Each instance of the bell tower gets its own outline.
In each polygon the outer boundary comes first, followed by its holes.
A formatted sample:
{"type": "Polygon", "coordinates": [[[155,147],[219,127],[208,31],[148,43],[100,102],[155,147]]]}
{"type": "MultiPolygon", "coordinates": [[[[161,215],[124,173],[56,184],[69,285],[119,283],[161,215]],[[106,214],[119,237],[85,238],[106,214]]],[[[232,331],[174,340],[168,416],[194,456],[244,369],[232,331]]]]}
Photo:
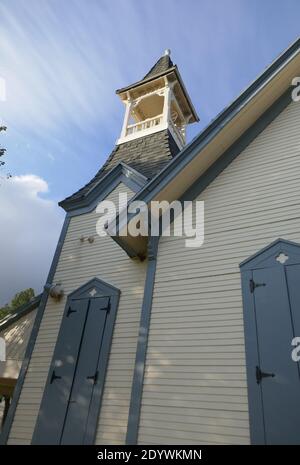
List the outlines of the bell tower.
{"type": "Polygon", "coordinates": [[[164,54],[155,64],[143,79],[131,85],[116,91],[119,96],[125,105],[125,112],[123,124],[120,136],[116,143],[118,145],[168,129],[179,149],[183,148],[186,142],[186,126],[199,120],[182,80],[176,65],[173,65],[170,55],[170,51],[168,48],[164,54]]]}
{"type": "Polygon", "coordinates": [[[101,183],[107,182],[106,177],[117,167],[122,170],[124,180],[139,178],[138,186],[143,176],[143,184],[158,174],[164,167],[184,146],[186,142],[185,131],[187,125],[199,120],[182,80],[177,66],[172,63],[170,56],[170,50],[166,50],[164,54],[154,65],[142,80],[116,91],[125,106],[125,114],[120,136],[116,142],[115,146],[105,162],[91,181],[72,195],[59,203],[67,211],[76,207],[81,204],[90,196],[96,195],[97,189],[101,189],[101,183]]]}

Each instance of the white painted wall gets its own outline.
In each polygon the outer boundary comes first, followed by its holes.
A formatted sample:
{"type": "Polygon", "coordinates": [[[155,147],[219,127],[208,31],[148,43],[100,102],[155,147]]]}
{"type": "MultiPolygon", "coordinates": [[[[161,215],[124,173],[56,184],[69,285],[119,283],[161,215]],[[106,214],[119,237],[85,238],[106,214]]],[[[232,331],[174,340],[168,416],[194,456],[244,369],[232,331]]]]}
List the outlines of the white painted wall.
{"type": "Polygon", "coordinates": [[[185,248],[183,238],[164,238],[160,239],[146,367],[139,433],[139,444],[249,444],[249,428],[243,326],[243,318],[239,263],[279,237],[300,243],[300,104],[292,102],[244,151],[234,162],[218,176],[198,198],[205,201],[205,243],[200,249],[185,248]]]}

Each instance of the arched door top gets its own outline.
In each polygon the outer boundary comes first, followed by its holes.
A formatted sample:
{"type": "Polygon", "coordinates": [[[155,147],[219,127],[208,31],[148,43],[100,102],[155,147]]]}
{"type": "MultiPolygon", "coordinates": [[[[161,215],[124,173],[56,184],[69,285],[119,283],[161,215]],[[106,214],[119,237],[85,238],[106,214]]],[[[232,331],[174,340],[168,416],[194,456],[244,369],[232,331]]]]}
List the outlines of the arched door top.
{"type": "Polygon", "coordinates": [[[300,244],[279,238],[273,242],[245,260],[240,264],[241,271],[251,270],[261,268],[294,264],[300,262],[300,244]]]}
{"type": "Polygon", "coordinates": [[[120,290],[110,284],[107,283],[98,278],[94,278],[89,281],[83,285],[78,288],[68,295],[68,299],[83,299],[97,297],[102,297],[115,295],[116,296],[120,295],[120,290]]]}

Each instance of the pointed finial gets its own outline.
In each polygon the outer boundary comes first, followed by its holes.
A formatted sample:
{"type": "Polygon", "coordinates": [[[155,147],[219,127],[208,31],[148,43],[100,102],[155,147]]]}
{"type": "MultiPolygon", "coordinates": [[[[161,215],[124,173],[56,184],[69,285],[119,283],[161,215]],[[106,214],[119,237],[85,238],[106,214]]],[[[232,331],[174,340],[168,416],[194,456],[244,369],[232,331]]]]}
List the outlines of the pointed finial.
{"type": "Polygon", "coordinates": [[[171,50],[170,49],[166,49],[164,53],[165,56],[170,56],[171,52],[171,50]]]}

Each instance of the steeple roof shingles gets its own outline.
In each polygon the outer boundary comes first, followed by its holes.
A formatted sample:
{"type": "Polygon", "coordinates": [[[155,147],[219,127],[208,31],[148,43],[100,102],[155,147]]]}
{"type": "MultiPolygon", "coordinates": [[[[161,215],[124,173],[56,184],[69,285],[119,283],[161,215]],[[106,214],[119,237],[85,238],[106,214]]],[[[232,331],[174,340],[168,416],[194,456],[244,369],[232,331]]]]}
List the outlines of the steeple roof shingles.
{"type": "Polygon", "coordinates": [[[111,153],[107,160],[91,181],[72,195],[61,201],[59,205],[63,207],[70,201],[74,201],[83,197],[89,191],[112,169],[121,162],[123,162],[149,179],[149,180],[157,174],[180,150],[168,130],[164,130],[159,132],[135,139],[116,146],[111,153]]]}
{"type": "Polygon", "coordinates": [[[160,58],[150,70],[144,77],[143,80],[148,79],[155,76],[156,75],[161,74],[168,71],[169,69],[173,67],[173,63],[171,59],[169,54],[165,54],[160,58]]]}

